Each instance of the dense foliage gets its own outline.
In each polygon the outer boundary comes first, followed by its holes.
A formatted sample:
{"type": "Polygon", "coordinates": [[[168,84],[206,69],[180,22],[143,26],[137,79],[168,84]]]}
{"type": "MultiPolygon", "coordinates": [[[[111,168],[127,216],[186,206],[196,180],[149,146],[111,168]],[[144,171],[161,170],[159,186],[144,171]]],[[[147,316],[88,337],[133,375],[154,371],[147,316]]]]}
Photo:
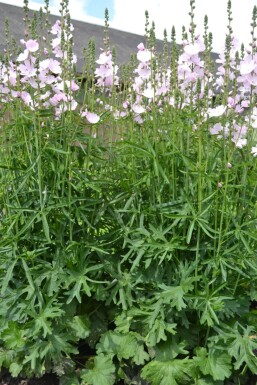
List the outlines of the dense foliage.
{"type": "Polygon", "coordinates": [[[252,25],[253,29],[250,49],[238,48],[232,34],[231,5],[228,1],[229,26],[224,52],[220,55],[218,71],[213,75],[211,52],[212,35],[208,31],[207,16],[203,39],[196,35],[194,21],[194,1],[191,0],[191,22],[189,34],[183,29],[183,46],[177,47],[173,28],[170,52],[165,32],[163,54],[155,52],[154,24],[150,29],[147,16],[145,44],[139,42],[137,57],[118,70],[109,47],[107,16],[105,41],[106,47],[95,64],[94,44],[91,40],[85,54],[85,73],[77,81],[74,76],[76,59],[72,51],[72,30],[66,1],[62,1],[62,19],[50,28],[46,1],[46,14],[30,20],[25,2],[25,25],[31,35],[22,41],[24,51],[11,51],[7,30],[7,52],[1,63],[0,200],[0,277],[1,283],[0,330],[0,364],[14,375],[39,376],[48,371],[54,371],[60,376],[62,385],[114,385],[121,379],[129,384],[180,385],[218,385],[247,384],[252,374],[257,373],[257,312],[256,308],[257,250],[256,129],[257,125],[256,94],[257,53],[254,34],[257,12],[254,7],[252,25]],[[42,25],[46,25],[51,33],[43,40],[42,25]]]}

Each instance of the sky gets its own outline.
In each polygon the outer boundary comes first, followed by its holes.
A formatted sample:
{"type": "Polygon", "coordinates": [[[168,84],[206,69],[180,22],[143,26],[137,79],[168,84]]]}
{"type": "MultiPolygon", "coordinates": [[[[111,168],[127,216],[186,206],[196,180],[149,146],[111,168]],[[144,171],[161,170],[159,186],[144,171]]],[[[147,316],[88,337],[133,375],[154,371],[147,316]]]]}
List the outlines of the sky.
{"type": "MultiPolygon", "coordinates": [[[[117,29],[142,35],[144,35],[145,21],[145,10],[148,10],[150,17],[150,21],[154,20],[156,28],[156,34],[158,38],[162,39],[164,27],[166,28],[169,36],[172,26],[175,26],[177,33],[177,41],[181,43],[181,35],[182,25],[189,26],[190,20],[188,13],[190,0],[84,0],[69,0],[69,7],[72,18],[97,24],[104,24],[104,10],[108,7],[110,18],[110,26],[117,29]]],[[[219,53],[224,45],[226,32],[227,20],[227,0],[196,0],[195,5],[195,22],[197,25],[196,33],[203,33],[203,21],[206,14],[208,15],[209,23],[209,29],[214,35],[213,50],[219,53]]],[[[232,24],[234,35],[248,47],[251,40],[250,27],[253,6],[257,5],[256,0],[232,0],[233,21],[232,24]]],[[[52,14],[59,14],[58,10],[60,4],[60,0],[50,0],[50,9],[52,14]]],[[[29,2],[30,9],[37,9],[44,4],[44,0],[34,0],[29,2]]],[[[0,0],[1,2],[23,7],[23,0],[0,0]]]]}

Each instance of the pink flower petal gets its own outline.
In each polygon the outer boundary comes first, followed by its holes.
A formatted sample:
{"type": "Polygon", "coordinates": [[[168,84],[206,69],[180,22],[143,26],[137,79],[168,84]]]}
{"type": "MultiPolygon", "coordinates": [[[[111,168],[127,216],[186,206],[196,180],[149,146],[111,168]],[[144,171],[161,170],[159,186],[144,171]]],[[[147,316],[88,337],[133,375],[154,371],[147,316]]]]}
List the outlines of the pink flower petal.
{"type": "Polygon", "coordinates": [[[100,118],[97,114],[89,112],[87,112],[86,115],[86,119],[87,119],[89,123],[94,124],[98,123],[100,119],[100,118]]]}

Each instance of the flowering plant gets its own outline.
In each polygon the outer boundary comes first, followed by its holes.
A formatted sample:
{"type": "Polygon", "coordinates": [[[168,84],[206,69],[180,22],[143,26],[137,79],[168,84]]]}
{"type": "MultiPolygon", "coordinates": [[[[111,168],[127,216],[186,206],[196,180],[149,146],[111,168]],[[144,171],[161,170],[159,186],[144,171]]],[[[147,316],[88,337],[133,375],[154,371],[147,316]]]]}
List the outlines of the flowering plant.
{"type": "Polygon", "coordinates": [[[67,8],[67,1],[62,1],[62,19],[49,26],[47,1],[45,21],[50,33],[44,38],[37,38],[26,13],[25,21],[28,34],[21,42],[23,50],[15,56],[8,49],[0,64],[1,115],[0,260],[1,303],[0,314],[0,364],[15,376],[41,375],[48,371],[56,371],[62,384],[113,385],[121,380],[128,384],[139,384],[145,381],[154,385],[225,385],[248,384],[257,369],[256,277],[257,173],[257,112],[256,105],[257,83],[256,29],[257,7],[253,11],[251,45],[239,48],[232,31],[231,2],[228,1],[228,30],[224,50],[218,57],[216,69],[212,59],[212,38],[206,16],[204,36],[197,35],[194,20],[194,0],[190,0],[191,20],[189,32],[183,29],[183,45],[177,46],[174,27],[170,46],[164,33],[163,54],[157,52],[153,26],[150,30],[147,17],[145,42],[139,42],[136,57],[126,66],[118,68],[115,52],[109,45],[107,16],[105,46],[96,60],[94,43],[90,41],[86,52],[85,73],[78,79],[75,75],[76,57],[73,53],[73,29],[67,8]]]}

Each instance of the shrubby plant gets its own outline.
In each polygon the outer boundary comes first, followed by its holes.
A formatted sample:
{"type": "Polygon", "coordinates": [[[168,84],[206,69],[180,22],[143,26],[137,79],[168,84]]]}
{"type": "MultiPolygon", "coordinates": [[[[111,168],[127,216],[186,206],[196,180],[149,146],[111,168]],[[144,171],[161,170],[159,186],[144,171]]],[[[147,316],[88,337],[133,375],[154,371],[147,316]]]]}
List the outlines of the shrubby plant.
{"type": "Polygon", "coordinates": [[[73,27],[69,17],[67,1],[62,1],[60,20],[50,27],[48,6],[30,21],[25,1],[25,36],[21,52],[11,48],[7,33],[7,50],[1,61],[1,177],[0,268],[1,292],[0,363],[15,376],[40,376],[47,371],[55,371],[60,377],[61,384],[113,385],[122,379],[126,384],[191,385],[249,384],[251,376],[257,372],[256,342],[257,215],[256,166],[257,144],[256,131],[257,123],[256,92],[257,55],[255,33],[257,12],[254,6],[252,22],[252,38],[249,47],[239,47],[232,29],[231,4],[228,0],[228,31],[223,52],[219,55],[217,71],[212,60],[212,35],[208,30],[208,17],[204,21],[204,36],[197,35],[194,19],[195,1],[190,0],[190,30],[183,29],[183,44],[179,47],[176,43],[176,30],[172,29],[170,46],[165,30],[162,54],[156,51],[154,24],[150,27],[147,12],[145,42],[139,42],[137,55],[127,64],[118,69],[108,36],[108,13],[106,13],[105,47],[96,61],[94,41],[90,41],[85,53],[85,69],[80,78],[75,76],[76,57],[73,53],[73,27]],[[50,33],[42,33],[45,24],[50,33]]]}

